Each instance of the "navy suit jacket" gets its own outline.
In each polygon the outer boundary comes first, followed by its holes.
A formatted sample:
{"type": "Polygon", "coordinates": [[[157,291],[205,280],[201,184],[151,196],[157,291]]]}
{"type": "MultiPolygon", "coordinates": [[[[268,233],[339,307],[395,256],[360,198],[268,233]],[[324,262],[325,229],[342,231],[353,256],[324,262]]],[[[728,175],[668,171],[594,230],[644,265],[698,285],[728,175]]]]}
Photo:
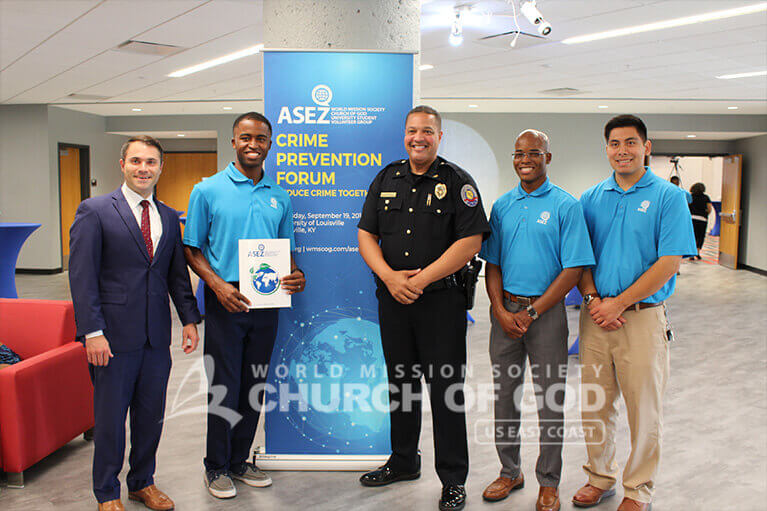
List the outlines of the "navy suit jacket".
{"type": "Polygon", "coordinates": [[[163,232],[151,262],[138,224],[120,188],[110,194],[87,199],[80,204],[70,231],[69,277],[78,337],[102,329],[113,353],[130,351],[142,348],[148,342],[154,347],[168,347],[171,339],[171,323],[169,294],[172,298],[182,324],[196,323],[200,321],[200,315],[196,305],[183,252],[178,215],[175,210],[154,199],[162,220],[163,232]]]}

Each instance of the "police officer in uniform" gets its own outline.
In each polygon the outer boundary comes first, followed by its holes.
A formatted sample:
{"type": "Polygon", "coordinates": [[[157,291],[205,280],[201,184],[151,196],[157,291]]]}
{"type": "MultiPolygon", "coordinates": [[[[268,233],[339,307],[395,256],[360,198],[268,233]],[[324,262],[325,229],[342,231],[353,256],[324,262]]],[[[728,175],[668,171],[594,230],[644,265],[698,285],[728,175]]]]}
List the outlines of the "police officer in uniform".
{"type": "Polygon", "coordinates": [[[458,273],[480,249],[490,230],[476,186],[470,175],[456,165],[436,156],[442,135],[440,113],[427,106],[416,106],[406,116],[404,144],[410,159],[396,161],[383,169],[371,184],[358,226],[359,252],[375,274],[379,304],[379,322],[390,387],[392,455],[383,467],[363,475],[360,480],[364,486],[379,486],[420,477],[418,444],[421,422],[421,375],[427,382],[433,418],[436,469],[443,486],[439,507],[443,510],[463,509],[465,501],[464,485],[468,470],[468,457],[463,388],[466,353],[466,299],[458,273]]]}

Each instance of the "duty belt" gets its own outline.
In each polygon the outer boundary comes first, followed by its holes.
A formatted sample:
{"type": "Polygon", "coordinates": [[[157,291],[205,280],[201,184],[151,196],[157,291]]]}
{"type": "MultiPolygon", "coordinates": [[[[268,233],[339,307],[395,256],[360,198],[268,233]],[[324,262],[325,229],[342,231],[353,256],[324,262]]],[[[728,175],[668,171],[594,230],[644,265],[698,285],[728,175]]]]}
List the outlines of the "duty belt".
{"type": "MultiPolygon", "coordinates": [[[[444,289],[460,287],[461,284],[456,274],[451,274],[451,275],[431,283],[424,290],[424,292],[428,292],[442,290],[444,289]]],[[[386,285],[378,276],[374,274],[375,281],[377,286],[382,289],[386,289],[386,285]]]]}
{"type": "Polygon", "coordinates": [[[532,305],[535,300],[539,298],[538,296],[533,296],[527,297],[514,295],[506,291],[503,291],[504,298],[505,298],[513,302],[517,303],[526,307],[532,305]]]}

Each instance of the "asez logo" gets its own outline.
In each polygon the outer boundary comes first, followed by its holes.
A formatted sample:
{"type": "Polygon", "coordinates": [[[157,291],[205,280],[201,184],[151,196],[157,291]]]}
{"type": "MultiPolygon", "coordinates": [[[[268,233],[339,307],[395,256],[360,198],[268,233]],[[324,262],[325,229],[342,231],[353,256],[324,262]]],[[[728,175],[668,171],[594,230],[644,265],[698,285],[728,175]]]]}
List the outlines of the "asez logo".
{"type": "Polygon", "coordinates": [[[643,200],[639,208],[637,208],[637,211],[639,211],[646,214],[647,210],[651,204],[651,202],[647,200],[643,200]]]}
{"type": "Polygon", "coordinates": [[[330,120],[327,118],[330,111],[329,104],[333,96],[332,90],[329,86],[322,84],[318,84],[311,90],[311,98],[317,106],[295,106],[292,109],[286,106],[281,107],[278,119],[278,124],[284,123],[293,124],[330,124],[330,120]]]}
{"type": "Polygon", "coordinates": [[[536,222],[541,224],[546,225],[551,216],[549,212],[547,211],[543,211],[540,215],[539,219],[536,222]]]}

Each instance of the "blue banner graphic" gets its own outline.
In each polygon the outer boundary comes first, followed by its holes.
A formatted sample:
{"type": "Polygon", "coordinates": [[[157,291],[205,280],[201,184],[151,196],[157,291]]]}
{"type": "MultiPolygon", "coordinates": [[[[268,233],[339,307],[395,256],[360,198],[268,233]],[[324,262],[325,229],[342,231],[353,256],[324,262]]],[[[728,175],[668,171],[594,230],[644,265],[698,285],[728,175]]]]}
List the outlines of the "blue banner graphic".
{"type": "Polygon", "coordinates": [[[268,52],[264,53],[265,113],[273,125],[272,145],[265,167],[268,174],[292,196],[297,263],[307,275],[307,290],[293,297],[293,307],[281,311],[279,330],[268,376],[266,412],[266,455],[388,455],[390,451],[386,369],[380,339],[372,275],[359,254],[357,246],[357,223],[369,184],[383,166],[404,155],[403,138],[404,116],[412,105],[413,59],[407,54],[291,52],[268,52]]]}

